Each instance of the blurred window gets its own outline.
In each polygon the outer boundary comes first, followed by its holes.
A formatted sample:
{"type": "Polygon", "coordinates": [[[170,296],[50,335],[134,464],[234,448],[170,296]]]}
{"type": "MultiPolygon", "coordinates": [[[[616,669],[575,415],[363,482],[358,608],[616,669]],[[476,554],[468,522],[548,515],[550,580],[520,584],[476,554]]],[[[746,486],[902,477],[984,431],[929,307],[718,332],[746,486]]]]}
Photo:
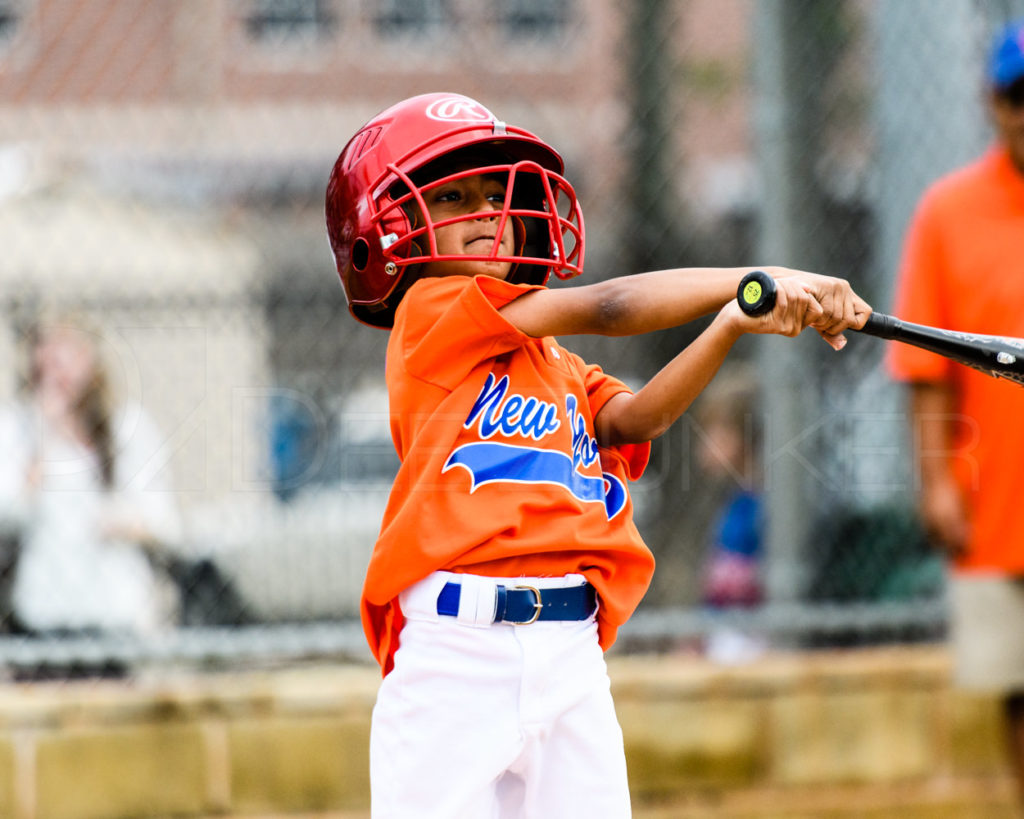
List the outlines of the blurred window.
{"type": "Polygon", "coordinates": [[[405,37],[415,35],[434,34],[451,25],[452,16],[448,0],[374,0],[370,5],[372,9],[372,20],[377,33],[384,37],[405,37]]]}
{"type": "Polygon", "coordinates": [[[511,39],[531,40],[560,38],[565,34],[570,16],[570,0],[495,0],[495,10],[502,32],[511,39]]]}
{"type": "Polygon", "coordinates": [[[336,23],[336,17],[333,11],[331,0],[249,0],[245,23],[246,31],[252,40],[269,45],[304,44],[322,41],[332,34],[336,23]]]}

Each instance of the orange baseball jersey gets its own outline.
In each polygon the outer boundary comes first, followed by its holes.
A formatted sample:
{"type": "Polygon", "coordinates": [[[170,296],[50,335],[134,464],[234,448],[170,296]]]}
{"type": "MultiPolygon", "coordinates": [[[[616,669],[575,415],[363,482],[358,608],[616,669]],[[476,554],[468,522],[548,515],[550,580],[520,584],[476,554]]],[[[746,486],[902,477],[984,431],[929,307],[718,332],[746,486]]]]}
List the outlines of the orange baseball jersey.
{"type": "MultiPolygon", "coordinates": [[[[1024,229],[1024,177],[1015,169],[1007,152],[996,147],[972,164],[941,179],[923,197],[909,231],[894,312],[907,321],[968,332],[1024,337],[1024,313],[1014,295],[1018,287],[1024,287],[1024,255],[1020,252],[1024,229]]],[[[996,379],[917,348],[897,343],[888,346],[890,372],[902,381],[940,381],[953,383],[958,396],[951,452],[932,455],[950,458],[971,512],[971,531],[968,554],[956,564],[959,570],[1024,572],[1024,519],[1018,514],[1020,461],[1024,455],[1024,389],[1008,381],[996,379]]]]}
{"type": "Polygon", "coordinates": [[[387,674],[403,622],[397,598],[402,590],[438,569],[497,577],[585,575],[599,592],[599,641],[607,649],[648,588],[655,561],[634,526],[627,481],[639,478],[647,464],[651,444],[599,448],[594,431],[594,417],[611,397],[629,388],[560,346],[553,338],[532,338],[503,319],[498,309],[537,286],[515,285],[492,277],[455,277],[419,279],[405,294],[389,339],[386,369],[393,439],[401,461],[365,580],[362,603],[363,624],[371,648],[387,674]]]}

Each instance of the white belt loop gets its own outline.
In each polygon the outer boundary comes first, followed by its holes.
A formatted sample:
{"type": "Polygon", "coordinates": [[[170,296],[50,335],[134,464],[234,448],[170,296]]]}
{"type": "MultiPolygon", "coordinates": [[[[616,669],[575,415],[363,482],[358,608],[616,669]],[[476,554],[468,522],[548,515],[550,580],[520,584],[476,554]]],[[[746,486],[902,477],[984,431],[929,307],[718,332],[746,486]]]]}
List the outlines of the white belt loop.
{"type": "Polygon", "coordinates": [[[435,572],[401,592],[399,596],[399,604],[404,616],[408,618],[435,623],[441,621],[437,609],[437,599],[443,587],[453,575],[441,572],[435,572]]]}
{"type": "Polygon", "coordinates": [[[497,603],[497,584],[494,579],[475,575],[462,574],[457,578],[460,585],[459,609],[456,621],[463,625],[484,628],[493,626],[497,603]]]}

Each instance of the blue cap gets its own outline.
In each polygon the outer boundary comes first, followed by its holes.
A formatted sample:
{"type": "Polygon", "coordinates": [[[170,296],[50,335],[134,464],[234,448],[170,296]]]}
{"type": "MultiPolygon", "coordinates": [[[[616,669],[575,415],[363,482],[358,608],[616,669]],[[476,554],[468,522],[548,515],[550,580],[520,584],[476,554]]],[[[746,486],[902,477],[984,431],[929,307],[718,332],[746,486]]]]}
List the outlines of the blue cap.
{"type": "Polygon", "coordinates": [[[1024,77],[1024,21],[1018,21],[1005,26],[994,41],[989,63],[989,79],[995,89],[1000,90],[1005,89],[1024,77]]]}

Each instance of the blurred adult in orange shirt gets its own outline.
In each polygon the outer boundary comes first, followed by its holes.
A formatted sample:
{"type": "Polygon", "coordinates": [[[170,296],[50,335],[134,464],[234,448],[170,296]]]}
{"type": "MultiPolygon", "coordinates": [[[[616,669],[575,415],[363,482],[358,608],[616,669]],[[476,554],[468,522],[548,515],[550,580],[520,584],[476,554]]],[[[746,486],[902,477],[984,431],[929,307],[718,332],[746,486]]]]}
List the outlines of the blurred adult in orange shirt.
{"type": "MultiPolygon", "coordinates": [[[[1014,769],[1024,799],[1024,629],[1017,624],[1024,622],[1024,520],[1019,513],[1019,469],[1024,450],[1024,390],[1011,382],[998,380],[907,345],[891,345],[890,364],[894,376],[910,385],[916,471],[921,517],[934,542],[948,553],[951,560],[952,641],[956,681],[964,687],[1003,694],[1014,769]]],[[[906,320],[969,332],[1024,337],[1024,313],[1012,294],[1024,284],[1024,98],[1024,20],[1006,27],[994,42],[988,66],[988,102],[997,142],[979,159],[937,181],[922,197],[908,233],[894,312],[906,320]]]]}

